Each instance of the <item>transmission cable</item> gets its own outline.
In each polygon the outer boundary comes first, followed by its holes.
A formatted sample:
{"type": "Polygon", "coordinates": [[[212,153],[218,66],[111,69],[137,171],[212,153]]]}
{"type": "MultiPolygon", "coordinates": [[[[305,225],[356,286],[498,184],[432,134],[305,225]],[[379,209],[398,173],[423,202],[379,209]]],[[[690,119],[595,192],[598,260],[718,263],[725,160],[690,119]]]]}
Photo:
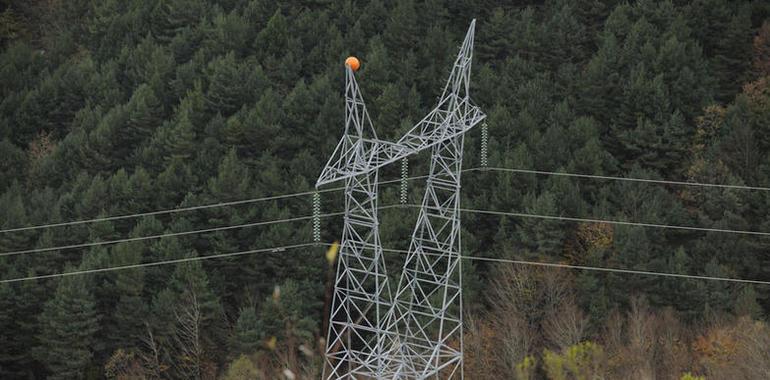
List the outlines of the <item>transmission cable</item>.
{"type": "MultiPolygon", "coordinates": [[[[313,194],[315,191],[303,192],[256,198],[240,200],[228,202],[223,202],[194,206],[168,209],[139,213],[111,216],[80,220],[23,227],[12,228],[0,230],[0,233],[16,232],[30,230],[67,226],[126,219],[175,213],[221,207],[232,206],[271,200],[276,200],[313,194]]],[[[318,192],[329,192],[342,190],[344,187],[332,188],[316,191],[318,192]]]]}
{"type": "MultiPolygon", "coordinates": [[[[344,190],[344,187],[331,188],[287,194],[208,204],[202,205],[168,209],[139,213],[102,217],[96,218],[38,225],[4,229],[0,230],[0,233],[18,232],[22,231],[84,224],[168,214],[220,207],[226,207],[272,200],[277,200],[314,194],[344,190]]],[[[461,170],[462,172],[481,171],[499,171],[529,174],[546,175],[607,180],[648,183],[733,189],[749,190],[770,191],[770,187],[719,184],[696,182],[676,181],[597,175],[524,169],[496,167],[475,167],[461,170]]],[[[379,181],[379,184],[388,184],[402,181],[400,179],[379,181]]],[[[427,178],[427,175],[409,177],[405,179],[410,180],[427,178]]]]}
{"type": "MultiPolygon", "coordinates": [[[[128,219],[150,216],[169,214],[214,208],[234,206],[265,201],[277,200],[307,195],[311,195],[315,193],[324,193],[344,190],[346,187],[333,187],[335,188],[322,189],[302,192],[255,198],[193,206],[160,210],[147,212],[121,215],[101,217],[96,218],[29,226],[4,229],[0,230],[0,233],[20,232],[30,230],[50,228],[85,224],[109,221],[128,219]]],[[[377,184],[389,184],[402,181],[402,179],[396,179],[392,180],[380,181],[377,184]]],[[[427,178],[427,175],[407,177],[406,180],[413,180],[427,178]]],[[[465,171],[474,170],[472,169],[466,169],[465,171]]]]}
{"type": "MultiPolygon", "coordinates": [[[[258,253],[272,252],[276,253],[294,249],[315,246],[328,246],[332,244],[322,243],[303,243],[299,244],[234,252],[167,260],[152,262],[74,271],[42,275],[37,275],[0,280],[0,283],[10,283],[50,278],[108,272],[146,267],[157,266],[228,257],[232,257],[258,253]]],[[[706,276],[664,272],[634,270],[614,268],[533,261],[471,256],[459,256],[464,260],[492,262],[497,263],[505,263],[556,268],[581,270],[664,277],[698,280],[702,280],[763,285],[770,285],[770,281],[753,280],[725,277],[706,276]]],[[[398,253],[410,253],[406,250],[383,248],[383,251],[398,253]]],[[[437,254],[422,252],[427,255],[442,256],[437,254]]]]}
{"type": "MultiPolygon", "coordinates": [[[[53,251],[97,246],[157,239],[169,237],[180,236],[204,233],[236,229],[290,222],[312,219],[313,215],[275,220],[263,221],[203,229],[144,236],[104,241],[92,242],[51,247],[14,251],[0,253],[0,257],[53,251]]],[[[344,213],[339,212],[320,215],[320,217],[326,217],[340,215],[344,213]]]]}
{"type": "MultiPolygon", "coordinates": [[[[760,285],[770,285],[770,281],[766,281],[745,279],[696,275],[692,275],[676,273],[636,270],[602,267],[545,262],[537,261],[517,260],[498,258],[471,256],[459,256],[464,260],[493,262],[498,263],[508,263],[525,265],[549,267],[590,271],[596,271],[617,273],[678,278],[697,280],[706,280],[727,282],[757,284],[760,285]]],[[[398,253],[409,253],[406,250],[383,248],[383,251],[388,251],[398,253]]],[[[433,256],[442,256],[441,254],[425,252],[423,250],[422,254],[433,256]]]]}
{"type": "MultiPolygon", "coordinates": [[[[713,228],[649,223],[635,222],[590,218],[583,218],[560,216],[488,210],[461,208],[459,210],[466,213],[486,214],[494,215],[574,222],[591,223],[602,223],[616,225],[634,226],[650,228],[673,229],[703,232],[729,233],[756,236],[770,236],[770,232],[713,228]]],[[[155,239],[167,237],[213,232],[234,229],[312,219],[313,215],[299,217],[234,225],[187,231],[112,240],[33,249],[5,252],[0,253],[0,257],[16,255],[96,246],[155,239]]],[[[418,208],[422,205],[412,204],[395,204],[393,205],[381,206],[377,209],[402,208],[418,208]]],[[[344,212],[335,212],[320,215],[319,217],[327,217],[344,215],[344,212]]]]}
{"type": "MultiPolygon", "coordinates": [[[[673,225],[649,223],[633,222],[587,218],[583,218],[559,216],[511,212],[507,212],[492,210],[487,210],[460,208],[460,211],[470,213],[486,214],[517,217],[534,218],[549,220],[554,220],[574,222],[595,223],[602,223],[618,225],[634,226],[655,228],[687,230],[703,232],[731,233],[738,234],[760,236],[770,236],[770,232],[713,228],[689,226],[673,225]]],[[[409,205],[413,207],[417,205],[409,205]]]]}
{"type": "MultiPolygon", "coordinates": [[[[50,247],[4,252],[0,252],[0,257],[46,252],[61,250],[72,249],[132,242],[159,239],[169,237],[190,235],[244,228],[290,222],[313,219],[315,215],[303,216],[276,220],[262,221],[202,229],[167,233],[120,239],[82,243],[50,247]]],[[[343,215],[345,212],[334,212],[318,215],[317,217],[323,218],[343,215]]],[[[378,206],[380,210],[404,206],[402,205],[394,205],[378,206]]]]}
{"type": "Polygon", "coordinates": [[[299,244],[276,247],[256,249],[251,250],[209,255],[205,256],[198,256],[167,260],[152,262],[100,268],[58,273],[43,275],[39,275],[0,280],[0,284],[42,279],[97,273],[116,271],[121,270],[164,265],[218,258],[231,257],[257,253],[272,252],[282,252],[287,250],[313,246],[317,243],[303,243],[299,244]]]}
{"type": "Polygon", "coordinates": [[[711,183],[680,181],[662,180],[626,177],[599,175],[584,174],[564,172],[544,171],[539,170],[493,167],[482,167],[478,168],[472,168],[466,170],[481,171],[498,171],[542,175],[558,176],[580,178],[621,181],[647,183],[676,185],[687,186],[709,187],[716,188],[747,190],[770,191],[770,187],[720,184],[711,183]]]}

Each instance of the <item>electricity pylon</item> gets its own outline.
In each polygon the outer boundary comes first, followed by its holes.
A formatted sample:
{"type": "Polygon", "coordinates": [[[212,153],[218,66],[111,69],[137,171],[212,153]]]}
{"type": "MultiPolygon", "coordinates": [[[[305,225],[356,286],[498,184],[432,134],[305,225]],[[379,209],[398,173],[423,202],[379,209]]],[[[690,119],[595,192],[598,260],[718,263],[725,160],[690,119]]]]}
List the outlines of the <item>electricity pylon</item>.
{"type": "Polygon", "coordinates": [[[451,374],[462,373],[462,347],[451,340],[459,337],[461,343],[462,326],[459,271],[460,221],[458,212],[463,135],[485,117],[478,107],[473,105],[468,97],[471,56],[475,23],[474,19],[466,36],[448,82],[436,107],[395,143],[377,139],[351,67],[346,66],[346,93],[345,132],[316,183],[316,187],[345,179],[345,208],[343,232],[329,322],[324,375],[325,379],[422,378],[440,373],[445,368],[453,367],[451,374]],[[396,304],[391,297],[379,236],[377,210],[377,169],[428,148],[432,149],[431,171],[425,196],[400,284],[396,304]],[[442,294],[442,305],[435,309],[431,303],[435,294],[442,294]],[[432,282],[426,282],[425,275],[432,275],[432,282]],[[440,255],[438,259],[428,257],[435,254],[440,255]],[[435,265],[447,265],[444,270],[435,265]]]}
{"type": "Polygon", "coordinates": [[[387,341],[383,317],[391,307],[391,296],[379,237],[377,207],[378,168],[370,161],[372,149],[384,142],[378,140],[351,67],[346,66],[346,86],[345,133],[319,180],[319,187],[328,172],[345,179],[345,205],[344,224],[330,315],[326,352],[328,379],[382,378],[384,347],[387,341]]]}
{"type": "Polygon", "coordinates": [[[437,108],[432,113],[443,117],[439,134],[453,137],[442,139],[432,147],[430,169],[418,218],[386,327],[390,331],[396,332],[398,343],[388,355],[391,361],[392,379],[462,378],[463,355],[461,245],[460,196],[464,134],[455,131],[466,131],[476,125],[485,117],[478,107],[472,104],[469,96],[470,76],[475,20],[469,28],[437,108]]]}

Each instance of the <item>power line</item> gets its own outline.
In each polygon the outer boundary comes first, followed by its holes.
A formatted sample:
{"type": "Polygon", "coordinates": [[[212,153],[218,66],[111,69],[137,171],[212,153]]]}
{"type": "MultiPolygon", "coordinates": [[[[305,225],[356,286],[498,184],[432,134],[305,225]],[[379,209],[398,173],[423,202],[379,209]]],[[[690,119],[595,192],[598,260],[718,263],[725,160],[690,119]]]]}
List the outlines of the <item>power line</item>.
{"type": "MultiPolygon", "coordinates": [[[[494,262],[499,263],[508,263],[525,265],[549,267],[580,270],[608,272],[616,273],[667,277],[700,280],[704,280],[765,285],[770,285],[770,281],[766,281],[723,277],[706,276],[664,272],[633,270],[616,268],[576,265],[536,261],[518,260],[472,256],[461,256],[463,260],[494,262]]],[[[408,253],[408,250],[393,249],[383,248],[383,251],[387,251],[401,253],[408,253]]],[[[440,256],[442,255],[427,252],[423,252],[423,254],[434,256],[440,256]]]]}
{"type": "MultiPolygon", "coordinates": [[[[30,230],[77,225],[142,217],[178,213],[213,208],[234,206],[264,201],[277,200],[319,193],[331,192],[343,190],[344,186],[333,188],[302,192],[225,202],[221,202],[195,206],[168,209],[139,213],[103,217],[55,223],[3,229],[0,233],[20,232],[30,230]]],[[[626,177],[595,175],[572,173],[496,167],[478,167],[461,170],[462,172],[481,171],[499,171],[519,173],[596,179],[648,183],[706,187],[749,190],[770,191],[770,187],[716,184],[710,183],[660,180],[626,177]]],[[[379,181],[380,184],[400,183],[401,179],[379,181]]],[[[405,178],[409,180],[428,178],[426,175],[405,178]]]]}
{"type": "MultiPolygon", "coordinates": [[[[313,215],[275,220],[256,222],[203,229],[170,233],[112,240],[107,241],[93,242],[51,247],[23,250],[0,253],[0,257],[5,256],[45,252],[69,249],[81,248],[130,242],[158,239],[167,237],[180,236],[220,231],[281,223],[312,219],[313,215]]],[[[320,217],[326,217],[340,215],[343,213],[338,212],[320,215],[320,217]]]]}
{"type": "MultiPolygon", "coordinates": [[[[593,223],[601,223],[652,228],[673,229],[706,232],[728,233],[758,236],[770,236],[770,232],[726,229],[662,224],[635,222],[590,218],[583,218],[537,214],[461,208],[461,212],[542,219],[574,222],[593,223]]],[[[226,226],[203,229],[162,234],[97,242],[92,242],[60,246],[14,251],[0,253],[0,257],[5,256],[79,248],[155,239],[167,237],[187,235],[266,225],[312,219],[313,215],[299,217],[226,226]]],[[[396,204],[392,205],[381,206],[377,209],[399,208],[404,207],[409,208],[420,207],[415,204],[396,204]]],[[[324,217],[338,216],[344,214],[343,211],[319,215],[324,217]]]]}
{"type": "MultiPolygon", "coordinates": [[[[266,252],[282,252],[288,250],[313,246],[328,246],[332,244],[322,243],[303,243],[299,244],[234,252],[161,261],[92,269],[41,275],[30,276],[1,280],[0,283],[9,283],[34,280],[107,272],[145,267],[166,265],[186,262],[238,256],[266,252]]],[[[760,285],[770,285],[770,281],[764,281],[725,277],[706,276],[664,272],[647,271],[591,266],[552,263],[536,261],[518,260],[472,256],[460,256],[465,260],[515,264],[569,269],[653,276],[700,280],[755,284],[760,285]]],[[[384,248],[383,251],[398,253],[409,253],[405,250],[384,248]]]]}
{"type": "Polygon", "coordinates": [[[519,173],[569,177],[608,180],[648,183],[706,187],[730,189],[770,191],[770,187],[719,184],[698,182],[677,181],[649,179],[640,178],[597,175],[547,171],[524,169],[493,167],[481,168],[473,168],[467,170],[488,171],[499,171],[519,173]]]}
{"type": "MultiPolygon", "coordinates": [[[[60,250],[82,248],[97,246],[157,239],[168,237],[181,236],[221,231],[259,226],[313,219],[315,215],[307,215],[298,217],[248,223],[195,230],[168,233],[129,238],[75,244],[15,251],[4,252],[0,252],[0,257],[17,255],[55,251],[60,250]]],[[[343,211],[318,215],[319,218],[323,218],[342,215],[343,211]]],[[[378,209],[387,209],[397,207],[402,207],[402,205],[388,205],[378,207],[378,209]]]]}
{"type": "Polygon", "coordinates": [[[307,247],[316,245],[316,243],[303,243],[278,247],[266,248],[243,251],[218,254],[203,256],[199,256],[176,259],[145,263],[118,266],[58,273],[43,275],[39,275],[0,280],[0,283],[9,283],[50,278],[89,274],[115,271],[129,269],[134,269],[144,267],[157,266],[218,258],[231,257],[257,253],[270,252],[280,252],[292,249],[307,247]]]}
{"type": "MultiPolygon", "coordinates": [[[[723,277],[693,275],[665,272],[646,271],[615,268],[575,265],[534,261],[518,260],[495,258],[472,256],[460,256],[464,260],[519,264],[572,269],[609,272],[644,275],[671,277],[701,280],[708,280],[766,285],[770,285],[770,281],[753,280],[723,277]]],[[[407,250],[383,248],[383,251],[398,253],[409,253],[407,250]]],[[[433,256],[440,256],[442,255],[426,252],[422,254],[433,256]]],[[[322,244],[328,246],[331,244],[322,244]]]]}
{"type": "MultiPolygon", "coordinates": [[[[22,227],[0,230],[0,233],[16,232],[29,230],[49,228],[92,223],[118,220],[183,212],[205,209],[239,205],[264,201],[276,200],[313,194],[317,191],[309,191],[304,192],[248,199],[226,202],[222,202],[203,205],[169,209],[140,213],[112,216],[81,220],[22,227]]],[[[342,187],[321,190],[316,192],[330,192],[345,189],[342,187]]]]}
{"type": "Polygon", "coordinates": [[[598,223],[656,228],[687,230],[705,232],[732,233],[737,234],[761,236],[770,236],[770,232],[725,229],[674,225],[648,223],[634,222],[588,218],[582,218],[559,216],[497,211],[493,210],[488,210],[470,209],[460,208],[462,212],[485,214],[543,219],[575,222],[598,223]]]}
{"type": "MultiPolygon", "coordinates": [[[[677,229],[704,232],[729,233],[760,236],[770,236],[767,232],[712,228],[622,221],[534,214],[498,211],[494,210],[460,209],[464,212],[544,219],[576,222],[599,223],[657,228],[677,229]]],[[[311,219],[313,215],[300,217],[211,228],[196,230],[120,239],[108,241],[83,243],[51,247],[4,252],[0,253],[0,257],[31,253],[45,252],[147,240],[219,231],[311,219]]],[[[96,222],[189,211],[210,208],[228,206],[314,194],[314,191],[297,193],[204,205],[134,214],[108,217],[3,230],[0,233],[96,222]]],[[[670,184],[760,190],[770,190],[770,188],[671,181],[590,175],[505,168],[470,168],[462,171],[487,170],[578,177],[670,184]]],[[[384,206],[379,208],[404,207],[417,207],[412,204],[384,206]]],[[[382,184],[401,182],[401,178],[379,182],[382,184]]],[[[337,191],[344,188],[338,187],[318,191],[323,192],[337,191]]],[[[325,217],[341,215],[341,212],[320,215],[320,217],[325,217]]],[[[423,175],[406,178],[410,180],[419,179],[428,177],[423,175]]]]}
{"type": "MultiPolygon", "coordinates": [[[[11,228],[0,230],[0,233],[20,232],[30,230],[60,227],[110,221],[169,214],[214,208],[234,206],[265,201],[277,200],[307,195],[311,195],[315,193],[324,193],[344,190],[344,187],[333,187],[333,188],[278,195],[239,200],[227,202],[221,202],[202,205],[168,209],[139,213],[111,216],[63,222],[11,228]]],[[[402,179],[380,181],[379,184],[389,184],[402,181],[402,179]]],[[[426,174],[421,176],[406,177],[407,180],[413,180],[427,178],[426,174]]],[[[468,171],[474,169],[465,169],[468,171]]]]}
{"type": "Polygon", "coordinates": [[[479,257],[463,257],[471,260],[519,264],[528,265],[550,267],[592,271],[611,272],[616,273],[667,277],[700,280],[705,280],[740,283],[745,283],[763,285],[770,285],[770,281],[766,281],[723,277],[693,275],[665,272],[660,272],[601,267],[553,263],[519,260],[479,257]]]}

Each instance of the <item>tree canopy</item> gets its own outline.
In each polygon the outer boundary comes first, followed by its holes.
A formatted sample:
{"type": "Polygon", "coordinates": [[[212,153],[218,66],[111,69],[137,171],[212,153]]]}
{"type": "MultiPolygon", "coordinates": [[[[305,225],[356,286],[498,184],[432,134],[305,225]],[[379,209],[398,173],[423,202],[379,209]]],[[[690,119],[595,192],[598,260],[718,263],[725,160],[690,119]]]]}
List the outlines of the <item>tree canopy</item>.
{"type": "MultiPolygon", "coordinates": [[[[33,1],[5,0],[0,9],[0,229],[131,214],[309,191],[335,145],[344,125],[343,59],[352,54],[362,60],[357,76],[378,134],[392,139],[432,108],[470,19],[478,19],[471,95],[487,114],[489,166],[519,169],[770,187],[770,5],[762,1],[547,1],[437,0],[361,1],[177,0],[33,1]]],[[[182,263],[0,285],[0,378],[277,378],[285,368],[301,378],[319,376],[324,305],[329,269],[322,246],[201,260],[208,255],[285,246],[313,241],[310,220],[188,234],[184,232],[311,215],[312,196],[299,197],[0,234],[0,253],[162,234],[182,234],[168,238],[0,257],[0,280],[170,260],[182,263]]],[[[706,375],[727,378],[757,373],[759,367],[722,367],[711,349],[721,341],[768,333],[757,321],[770,317],[770,287],[581,271],[557,278],[571,290],[557,303],[549,277],[528,277],[537,291],[503,287],[499,264],[476,263],[465,266],[466,309],[482,322],[468,328],[468,344],[485,344],[484,329],[506,329],[513,354],[496,364],[519,377],[575,378],[610,373],[617,377],[706,375]],[[635,351],[630,323],[673,320],[687,326],[708,326],[686,351],[698,360],[666,364],[672,373],[623,361],[653,353],[635,351]],[[586,318],[580,329],[565,330],[553,310],[586,318]],[[528,295],[530,304],[484,295],[502,286],[510,297],[528,295]],[[621,371],[606,361],[613,354],[629,367],[621,371]],[[515,335],[523,323],[536,335],[515,335]],[[539,315],[519,315],[539,307],[539,315]]],[[[463,248],[465,255],[770,281],[766,237],[463,213],[463,248]]],[[[532,174],[474,171],[463,174],[462,204],[469,207],[534,214],[770,232],[770,192],[552,177],[532,174]]],[[[402,249],[415,219],[409,209],[382,210],[384,245],[402,249]]],[[[480,131],[467,135],[465,168],[480,166],[480,131]]],[[[340,218],[324,218],[321,236],[329,243],[340,236],[340,218]]],[[[340,192],[321,194],[324,213],[343,209],[340,192]]],[[[469,353],[468,378],[493,378],[469,353]]],[[[428,160],[421,155],[409,160],[409,173],[426,173],[428,160]]],[[[383,184],[382,205],[398,203],[398,191],[383,184]]],[[[421,189],[418,181],[409,183],[409,200],[418,200],[421,189]]],[[[382,169],[381,178],[398,178],[398,167],[382,169]]],[[[754,346],[743,345],[731,352],[749,357],[754,346]]],[[[395,277],[401,258],[386,258],[395,277]]],[[[666,345],[657,355],[673,355],[666,345]]]]}

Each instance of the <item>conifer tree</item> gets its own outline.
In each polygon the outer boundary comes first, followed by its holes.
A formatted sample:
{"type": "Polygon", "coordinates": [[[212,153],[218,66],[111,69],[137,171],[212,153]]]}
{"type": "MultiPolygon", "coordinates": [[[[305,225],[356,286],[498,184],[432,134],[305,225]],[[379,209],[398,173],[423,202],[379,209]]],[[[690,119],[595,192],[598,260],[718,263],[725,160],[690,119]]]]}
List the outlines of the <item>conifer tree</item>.
{"type": "Polygon", "coordinates": [[[160,126],[163,115],[163,108],[162,104],[150,86],[144,84],[139,86],[133,94],[127,106],[127,110],[128,115],[126,127],[118,130],[120,138],[117,144],[125,144],[132,146],[146,139],[160,126]]]}
{"type": "MultiPolygon", "coordinates": [[[[115,290],[118,297],[114,312],[115,318],[115,334],[120,337],[120,341],[128,347],[141,347],[141,338],[145,333],[145,321],[150,310],[144,299],[145,272],[143,268],[137,268],[118,271],[115,276],[115,290]]],[[[119,265],[123,266],[141,264],[144,247],[144,243],[126,243],[117,245],[112,251],[112,256],[116,258],[111,261],[111,266],[119,265]]]]}
{"type": "Polygon", "coordinates": [[[246,307],[241,309],[235,327],[235,331],[233,339],[233,352],[247,355],[256,352],[258,348],[262,345],[262,341],[264,332],[254,307],[246,307]]]}
{"type": "Polygon", "coordinates": [[[752,71],[754,78],[761,78],[766,76],[770,76],[770,21],[764,21],[753,41],[752,71]]]}
{"type": "Polygon", "coordinates": [[[179,114],[169,130],[164,143],[165,160],[168,162],[175,159],[186,160],[193,158],[196,152],[196,148],[195,144],[196,138],[195,129],[189,111],[184,111],[179,114]]]}
{"type": "Polygon", "coordinates": [[[391,83],[386,85],[382,93],[376,100],[377,105],[376,110],[377,117],[374,125],[381,126],[382,130],[391,131],[393,137],[402,135],[404,131],[399,130],[400,121],[404,115],[405,107],[404,101],[406,91],[402,87],[402,83],[400,82],[397,84],[391,83]]]}
{"type": "Polygon", "coordinates": [[[38,337],[40,344],[37,348],[37,356],[50,372],[50,379],[67,379],[84,377],[92,363],[96,341],[95,335],[99,328],[94,299],[93,295],[87,287],[87,281],[82,277],[73,276],[62,278],[51,300],[46,303],[40,318],[40,333],[38,337]]]}
{"type": "Polygon", "coordinates": [[[20,347],[18,347],[14,344],[17,340],[15,336],[18,332],[12,311],[16,310],[16,305],[13,304],[14,298],[14,291],[10,284],[4,283],[0,285],[0,308],[5,311],[0,314],[0,339],[3,343],[0,347],[0,377],[9,378],[16,376],[21,376],[18,372],[17,361],[22,353],[18,351],[20,347]]]}
{"type": "MultiPolygon", "coordinates": [[[[0,221],[0,225],[4,229],[18,227],[26,225],[29,221],[27,211],[24,204],[22,196],[22,189],[19,183],[13,183],[9,189],[4,192],[0,198],[0,207],[4,212],[0,221]]],[[[32,244],[34,233],[29,231],[25,232],[21,230],[21,233],[0,235],[0,251],[7,251],[18,250],[32,244]]]]}
{"type": "MultiPolygon", "coordinates": [[[[285,128],[288,128],[295,133],[306,135],[312,135],[311,131],[315,129],[315,116],[321,111],[313,105],[316,104],[308,87],[304,80],[300,79],[298,82],[287,96],[283,103],[283,108],[286,122],[285,128]]],[[[295,152],[302,144],[297,143],[296,139],[286,139],[285,146],[291,152],[295,152]]]]}
{"type": "Polygon", "coordinates": [[[211,179],[209,183],[209,189],[213,198],[222,201],[245,199],[251,191],[251,184],[250,175],[247,169],[239,159],[235,150],[231,149],[223,159],[220,164],[217,177],[211,179]]]}
{"type": "MultiPolygon", "coordinates": [[[[618,266],[624,269],[639,270],[649,270],[649,263],[654,254],[652,245],[647,236],[646,230],[641,227],[624,227],[615,229],[615,248],[617,252],[616,260],[618,266]]],[[[610,288],[617,300],[625,301],[636,293],[646,290],[651,282],[650,277],[636,276],[631,277],[625,276],[613,276],[610,288]]]]}
{"type": "Polygon", "coordinates": [[[207,70],[209,82],[208,90],[205,96],[206,103],[209,109],[213,113],[220,113],[225,116],[229,116],[238,109],[243,103],[248,101],[245,78],[241,68],[236,61],[233,51],[212,61],[208,65],[207,70]]]}
{"type": "Polygon", "coordinates": [[[160,190],[160,196],[156,199],[161,207],[166,207],[177,204],[182,201],[186,194],[195,188],[197,180],[193,174],[191,168],[180,159],[172,159],[164,171],[157,177],[157,189],[160,190]]]}
{"type": "Polygon", "coordinates": [[[369,40],[368,44],[366,65],[361,69],[360,80],[364,85],[363,90],[365,99],[376,99],[382,92],[386,84],[391,82],[392,75],[393,71],[391,69],[394,65],[393,61],[389,55],[388,51],[380,36],[375,36],[369,40]]]}
{"type": "Polygon", "coordinates": [[[390,50],[396,52],[404,52],[413,48],[417,37],[419,34],[419,20],[417,10],[413,0],[398,0],[391,11],[391,15],[385,28],[384,36],[386,36],[385,42],[390,50]]]}
{"type": "Polygon", "coordinates": [[[742,83],[746,81],[751,62],[751,52],[752,44],[750,14],[746,6],[740,6],[738,12],[730,17],[729,22],[717,40],[714,62],[718,83],[717,99],[727,103],[740,89],[742,83]]]}
{"type": "Polygon", "coordinates": [[[25,166],[27,163],[22,150],[20,149],[7,139],[3,139],[0,143],[0,156],[5,157],[4,161],[0,161],[0,175],[7,179],[7,180],[0,184],[0,192],[4,192],[11,184],[18,180],[22,179],[25,166]]]}
{"type": "Polygon", "coordinates": [[[289,281],[275,287],[273,294],[267,298],[259,312],[259,321],[264,327],[264,331],[267,336],[273,336],[286,341],[289,347],[298,347],[302,340],[310,340],[317,326],[312,317],[312,305],[302,302],[302,290],[297,282],[289,281]]]}
{"type": "Polygon", "coordinates": [[[554,9],[551,18],[545,22],[543,30],[546,31],[543,36],[542,56],[545,63],[552,68],[556,68],[561,65],[573,63],[583,62],[587,54],[586,44],[588,45],[589,38],[586,32],[584,25],[580,23],[576,14],[575,7],[571,2],[557,2],[553,5],[554,9]]]}
{"type": "Polygon", "coordinates": [[[244,56],[251,47],[247,42],[253,39],[249,25],[249,22],[236,12],[231,12],[226,14],[222,13],[217,14],[213,21],[212,35],[209,41],[211,45],[210,49],[216,54],[223,54],[232,51],[236,52],[238,56],[244,56]]]}
{"type": "MultiPolygon", "coordinates": [[[[522,244],[536,256],[546,256],[559,254],[563,245],[564,233],[564,229],[560,222],[546,220],[530,219],[526,219],[521,222],[519,232],[522,244]]],[[[530,194],[526,197],[531,201],[525,202],[527,213],[538,215],[553,216],[558,216],[555,197],[552,193],[546,191],[537,196],[530,194]]]]}
{"type": "Polygon", "coordinates": [[[484,61],[497,60],[504,59],[509,53],[505,47],[511,46],[511,39],[512,27],[510,21],[511,15],[506,12],[503,8],[499,7],[493,10],[489,18],[484,21],[484,29],[486,38],[483,39],[484,43],[479,43],[477,49],[479,58],[484,61]]]}

